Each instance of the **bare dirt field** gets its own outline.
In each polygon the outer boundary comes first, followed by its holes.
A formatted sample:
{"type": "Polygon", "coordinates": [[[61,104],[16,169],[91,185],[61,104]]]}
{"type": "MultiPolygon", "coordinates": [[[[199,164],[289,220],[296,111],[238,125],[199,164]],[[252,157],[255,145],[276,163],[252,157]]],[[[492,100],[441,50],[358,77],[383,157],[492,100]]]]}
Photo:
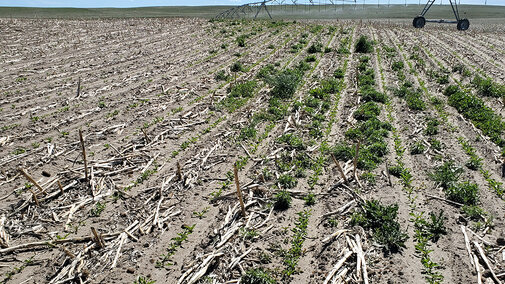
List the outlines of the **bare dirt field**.
{"type": "Polygon", "coordinates": [[[466,32],[458,32],[454,26],[430,24],[417,31],[406,21],[212,21],[200,19],[134,19],[68,20],[0,19],[0,283],[500,283],[505,280],[505,217],[502,157],[505,144],[505,50],[504,25],[477,22],[466,32]]]}

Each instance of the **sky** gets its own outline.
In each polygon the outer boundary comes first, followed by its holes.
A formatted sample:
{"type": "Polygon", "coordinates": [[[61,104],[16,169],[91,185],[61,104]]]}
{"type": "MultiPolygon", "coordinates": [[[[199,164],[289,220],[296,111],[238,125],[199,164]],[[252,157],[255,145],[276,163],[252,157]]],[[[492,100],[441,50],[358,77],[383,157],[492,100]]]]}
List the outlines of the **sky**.
{"type": "MultiPolygon", "coordinates": [[[[188,6],[211,5],[239,5],[247,3],[260,1],[262,0],[0,0],[0,6],[42,7],[77,7],[81,8],[118,7],[118,8],[129,7],[160,6],[188,6]]],[[[456,0],[458,3],[465,4],[483,4],[487,1],[487,5],[505,5],[505,0],[456,0]]],[[[415,4],[426,2],[426,0],[389,0],[391,4],[404,4],[405,2],[415,4]]],[[[379,1],[381,3],[387,4],[388,0],[365,0],[366,3],[375,4],[379,1]]],[[[449,0],[437,0],[437,5],[440,1],[444,4],[448,4],[449,0]]],[[[308,0],[298,0],[298,3],[308,3],[308,0]]],[[[323,2],[326,0],[314,0],[316,3],[320,1],[323,2]]],[[[363,0],[356,0],[360,3],[363,3],[363,0]]],[[[333,0],[337,3],[341,0],[333,0]]],[[[286,0],[286,2],[291,2],[291,0],[286,0]]],[[[325,1],[329,3],[329,0],[325,1]]]]}

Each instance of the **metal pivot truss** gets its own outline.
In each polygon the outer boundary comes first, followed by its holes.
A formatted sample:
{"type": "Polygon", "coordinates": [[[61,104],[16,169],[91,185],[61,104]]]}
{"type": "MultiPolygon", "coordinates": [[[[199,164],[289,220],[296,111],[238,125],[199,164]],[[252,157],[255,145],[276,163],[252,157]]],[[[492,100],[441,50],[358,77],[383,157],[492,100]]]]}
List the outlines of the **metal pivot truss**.
{"type": "Polygon", "coordinates": [[[457,29],[463,31],[468,29],[470,25],[469,20],[465,18],[463,19],[460,18],[458,6],[456,0],[449,0],[452,9],[456,19],[456,21],[440,20],[427,20],[424,15],[429,11],[433,4],[434,4],[435,0],[428,0],[422,11],[418,16],[414,18],[413,23],[414,28],[423,28],[427,22],[438,23],[442,23],[457,24],[457,29]]]}
{"type": "Polygon", "coordinates": [[[256,19],[261,10],[264,9],[267,13],[271,20],[273,18],[272,17],[268,9],[266,4],[270,2],[272,2],[272,0],[268,1],[269,0],[265,1],[245,4],[240,6],[235,7],[221,13],[216,16],[215,19],[222,19],[239,18],[246,15],[250,13],[255,13],[254,19],[255,18],[256,19]]]}
{"type": "Polygon", "coordinates": [[[235,7],[220,13],[213,19],[232,19],[248,17],[253,16],[255,20],[261,11],[265,10],[269,18],[272,19],[272,15],[268,7],[276,6],[280,6],[284,7],[289,6],[298,6],[302,7],[307,6],[324,6],[331,5],[335,6],[341,3],[352,3],[356,4],[358,0],[290,0],[263,0],[263,1],[251,3],[246,4],[235,7]]]}

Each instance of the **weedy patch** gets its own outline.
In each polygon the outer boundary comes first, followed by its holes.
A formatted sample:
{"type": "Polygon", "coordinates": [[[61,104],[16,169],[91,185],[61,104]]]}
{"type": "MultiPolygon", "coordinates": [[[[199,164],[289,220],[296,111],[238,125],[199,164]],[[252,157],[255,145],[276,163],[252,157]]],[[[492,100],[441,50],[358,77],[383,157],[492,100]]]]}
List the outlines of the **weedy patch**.
{"type": "Polygon", "coordinates": [[[398,222],[397,217],[398,205],[394,204],[389,206],[381,204],[379,200],[371,200],[362,205],[363,211],[353,213],[351,220],[351,224],[361,226],[365,229],[370,231],[375,241],[382,246],[385,253],[396,252],[400,251],[401,249],[405,247],[405,242],[408,238],[407,234],[401,230],[400,225],[398,222]]]}
{"type": "Polygon", "coordinates": [[[287,69],[282,71],[277,72],[273,75],[267,77],[264,81],[272,87],[271,94],[274,98],[285,99],[289,99],[293,96],[297,89],[302,77],[300,71],[296,70],[287,69]]]}
{"type": "Polygon", "coordinates": [[[430,177],[434,180],[436,184],[444,189],[451,187],[459,178],[463,172],[462,168],[455,165],[453,161],[447,161],[442,165],[437,167],[433,173],[430,173],[430,177]]]}
{"type": "Polygon", "coordinates": [[[257,82],[253,80],[241,83],[232,86],[229,90],[229,94],[225,99],[221,101],[221,105],[226,108],[229,112],[233,112],[244,105],[250,98],[254,96],[257,86],[257,82]]]}
{"type": "Polygon", "coordinates": [[[411,146],[410,153],[413,155],[423,154],[426,149],[426,148],[425,144],[421,141],[417,141],[411,146]]]}
{"type": "Polygon", "coordinates": [[[303,150],[306,148],[303,142],[303,139],[295,134],[285,134],[278,138],[278,142],[287,144],[289,149],[303,150]]]}
{"type": "Polygon", "coordinates": [[[308,193],[310,194],[306,194],[308,195],[304,197],[305,205],[310,206],[314,205],[315,204],[317,200],[315,196],[316,195],[312,193],[308,193]]]}
{"type": "Polygon", "coordinates": [[[370,40],[368,40],[367,36],[363,35],[361,35],[355,46],[355,52],[360,53],[371,53],[374,51],[373,46],[373,42],[370,40]]]}
{"type": "Polygon", "coordinates": [[[476,88],[479,95],[484,96],[491,97],[500,98],[505,96],[505,85],[500,84],[495,82],[490,78],[483,78],[478,75],[476,75],[472,81],[472,85],[476,88]]]}
{"type": "Polygon", "coordinates": [[[440,123],[436,118],[432,118],[430,117],[425,120],[427,120],[427,124],[424,132],[426,133],[424,134],[431,136],[435,135],[439,133],[438,127],[440,124],[440,123]]]}
{"type": "Polygon", "coordinates": [[[254,268],[256,269],[251,269],[246,272],[240,279],[240,283],[247,284],[273,284],[277,283],[275,279],[275,278],[272,277],[268,271],[263,269],[264,268],[254,268]]]}
{"type": "Polygon", "coordinates": [[[446,189],[445,192],[448,199],[465,205],[476,205],[479,200],[479,189],[477,184],[469,182],[470,181],[466,181],[461,183],[455,184],[446,189]]]}
{"type": "Polygon", "coordinates": [[[292,200],[291,196],[289,192],[285,190],[280,190],[274,197],[274,208],[278,210],[287,210],[291,205],[292,200]]]}
{"type": "Polygon", "coordinates": [[[278,182],[282,188],[288,188],[286,189],[293,188],[297,185],[297,180],[292,176],[288,174],[284,174],[279,177],[278,182]]]}
{"type": "Polygon", "coordinates": [[[308,48],[307,52],[310,54],[318,53],[322,52],[323,48],[323,44],[319,42],[315,42],[308,48]]]}
{"type": "Polygon", "coordinates": [[[216,81],[227,81],[231,78],[230,77],[226,72],[225,70],[220,70],[220,71],[216,73],[215,77],[214,77],[216,81]]]}
{"type": "Polygon", "coordinates": [[[443,188],[447,198],[450,200],[460,203],[464,205],[476,205],[479,200],[479,190],[478,185],[467,181],[458,183],[459,178],[463,172],[462,168],[457,166],[451,161],[447,161],[442,165],[436,168],[434,172],[430,174],[431,178],[440,186],[443,188]]]}
{"type": "Polygon", "coordinates": [[[372,102],[368,102],[358,107],[358,109],[354,112],[353,116],[355,119],[360,120],[362,121],[372,119],[370,118],[375,118],[380,114],[381,110],[381,109],[376,103],[372,102]]]}
{"type": "Polygon", "coordinates": [[[395,95],[405,100],[409,109],[419,111],[425,110],[426,108],[426,104],[423,100],[422,97],[422,93],[423,93],[422,89],[415,89],[412,87],[412,83],[408,82],[404,82],[402,86],[401,86],[397,89],[392,91],[396,94],[395,95]]]}
{"type": "MultiPolygon", "coordinates": [[[[366,170],[372,170],[376,168],[378,164],[382,162],[382,158],[388,153],[387,143],[384,138],[388,136],[390,130],[392,129],[390,124],[379,121],[378,119],[374,117],[360,124],[357,127],[346,130],[345,137],[352,141],[361,141],[361,147],[358,158],[358,168],[366,170]]],[[[355,150],[352,148],[345,150],[340,148],[341,153],[334,153],[338,156],[351,152],[353,157],[355,156],[355,150]]]]}

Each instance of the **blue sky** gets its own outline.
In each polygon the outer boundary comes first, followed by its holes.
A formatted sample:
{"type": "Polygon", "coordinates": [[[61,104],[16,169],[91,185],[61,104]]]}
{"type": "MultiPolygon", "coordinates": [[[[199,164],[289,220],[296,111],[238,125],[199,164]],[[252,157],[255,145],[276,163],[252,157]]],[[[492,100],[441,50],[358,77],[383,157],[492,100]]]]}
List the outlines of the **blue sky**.
{"type": "MultiPolygon", "coordinates": [[[[13,6],[36,7],[131,7],[154,6],[186,6],[209,5],[238,5],[251,2],[262,1],[260,0],[72,0],[0,0],[0,6],[13,6]]],[[[485,0],[456,0],[463,4],[484,4],[485,0]]],[[[491,5],[503,5],[505,4],[503,0],[487,0],[487,3],[491,5]]],[[[378,2],[386,4],[388,0],[366,0],[366,3],[374,4],[378,2]]],[[[389,0],[391,4],[401,4],[405,3],[405,0],[389,0]]],[[[424,2],[427,0],[406,0],[409,3],[415,3],[424,2]]],[[[442,0],[443,4],[448,4],[450,0],[442,0]]],[[[306,0],[298,0],[298,3],[309,2],[306,0]]],[[[326,0],[315,0],[315,3],[319,1],[323,2],[326,0]]],[[[358,0],[361,4],[364,0],[358,0]]],[[[439,0],[435,3],[440,3],[440,0],[439,0]]],[[[290,0],[286,0],[286,2],[290,2],[290,0]]],[[[341,0],[336,0],[334,1],[338,2],[341,0]]]]}

